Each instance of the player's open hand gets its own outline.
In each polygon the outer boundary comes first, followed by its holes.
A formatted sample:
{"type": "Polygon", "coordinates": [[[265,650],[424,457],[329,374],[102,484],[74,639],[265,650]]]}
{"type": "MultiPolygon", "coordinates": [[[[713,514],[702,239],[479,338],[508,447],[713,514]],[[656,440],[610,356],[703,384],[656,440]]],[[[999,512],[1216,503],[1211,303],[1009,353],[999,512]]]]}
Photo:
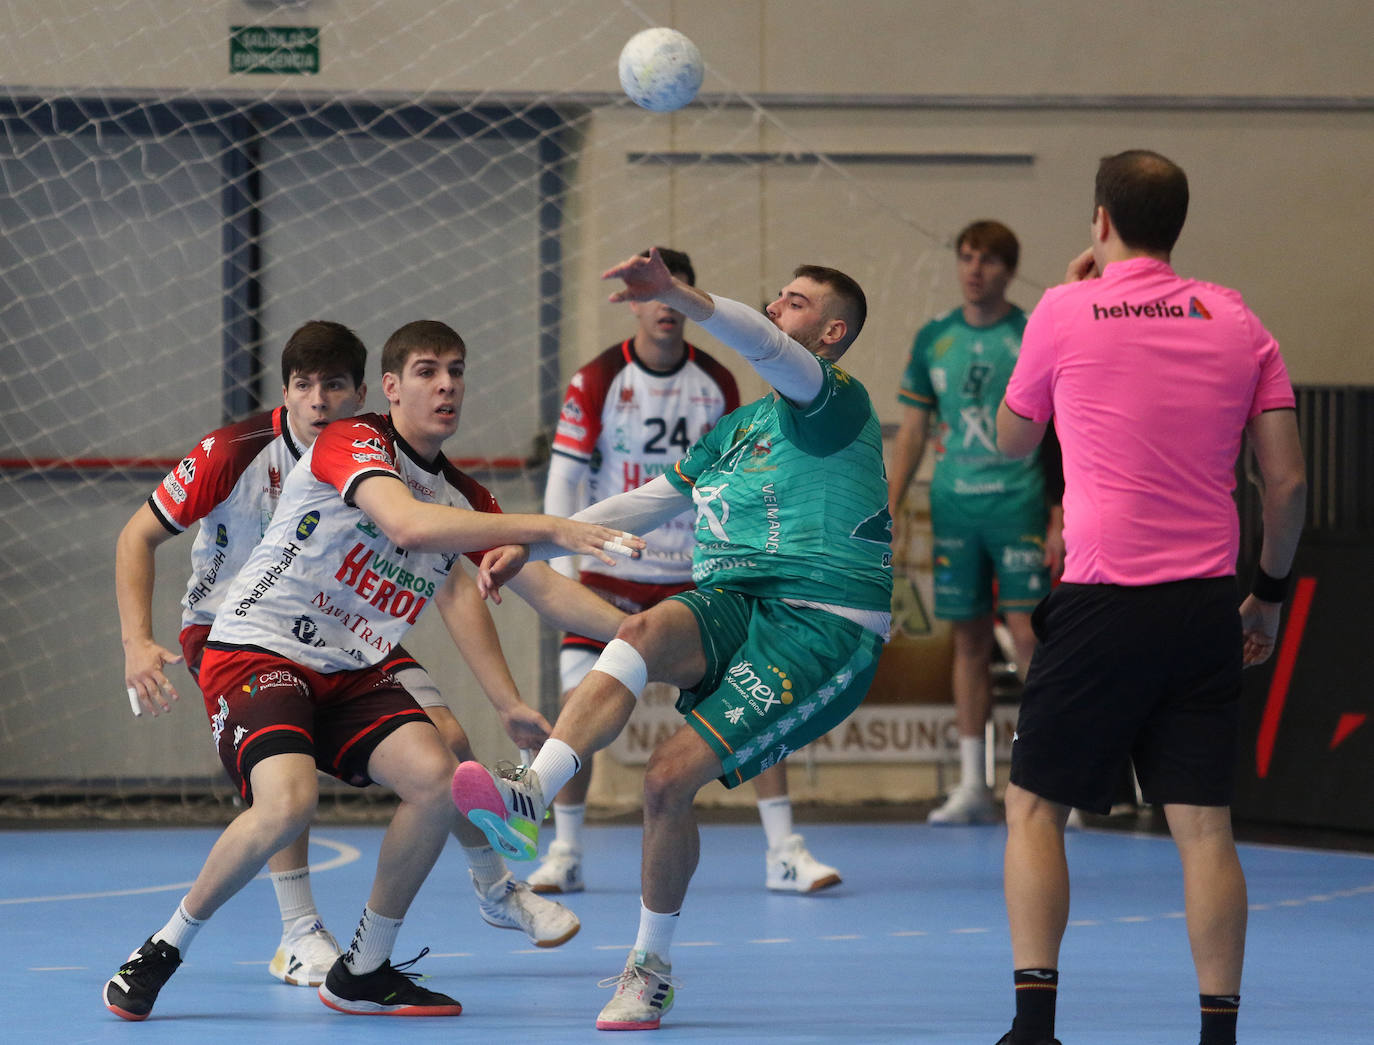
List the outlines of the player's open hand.
{"type": "Polygon", "coordinates": [[[1282,604],[1260,600],[1252,594],[1245,599],[1240,608],[1243,648],[1243,665],[1247,667],[1263,663],[1272,655],[1277,641],[1282,604]]]}
{"type": "Polygon", "coordinates": [[[673,278],[662,259],[657,248],[652,248],[648,257],[636,255],[604,272],[601,279],[622,279],[625,284],[623,289],[613,292],[608,299],[612,303],[652,301],[673,287],[673,278]]]}
{"type": "Polygon", "coordinates": [[[151,639],[129,641],[126,645],[125,678],[128,698],[133,715],[141,716],[145,710],[154,716],[171,710],[171,702],[179,699],[178,692],[162,671],[165,664],[181,663],[183,657],[174,654],[151,639]]]}
{"type": "Polygon", "coordinates": [[[609,566],[616,562],[611,553],[638,560],[645,545],[644,539],[632,534],[597,524],[580,522],[569,519],[557,519],[552,538],[553,542],[571,552],[594,556],[609,566]]]}

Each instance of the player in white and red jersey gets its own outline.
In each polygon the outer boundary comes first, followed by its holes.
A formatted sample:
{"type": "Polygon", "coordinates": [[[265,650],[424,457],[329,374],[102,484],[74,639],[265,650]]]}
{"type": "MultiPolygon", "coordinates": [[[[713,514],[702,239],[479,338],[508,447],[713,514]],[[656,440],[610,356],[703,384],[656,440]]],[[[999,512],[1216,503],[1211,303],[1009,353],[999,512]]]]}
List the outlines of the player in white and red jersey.
{"type": "MultiPolygon", "coordinates": [[[[593,503],[635,489],[671,470],[693,443],[740,403],[735,377],[719,362],[686,340],[683,314],[656,301],[628,304],[638,323],[634,335],[606,350],[575,373],[567,389],[554,440],[543,508],[550,514],[569,516],[593,503]]],[[[690,508],[647,534],[643,557],[607,569],[595,560],[583,561],[580,580],[629,614],[640,612],[690,587],[696,511],[690,508]]],[[[769,889],[805,893],[840,883],[839,871],[814,859],[794,829],[784,761],[756,776],[754,784],[767,843],[766,884],[769,889]]],[[[581,832],[592,771],[591,761],[560,791],[554,804],[555,837],[542,864],[526,879],[534,890],[551,894],[583,890],[581,832]]],[[[606,643],[577,634],[565,635],[560,656],[561,705],[594,664],[606,643]]],[[[668,248],[658,248],[670,272],[695,285],[695,273],[688,254],[668,248]]],[[[571,576],[577,565],[572,558],[561,558],[553,566],[571,576]]]]}
{"type": "MultiPolygon", "coordinates": [[[[187,668],[197,681],[205,640],[230,582],[264,533],[281,494],[284,478],[327,423],[354,415],[364,404],[366,350],[357,335],[340,323],[315,320],[293,332],[282,352],[283,405],[207,434],[169,473],[123,528],[116,549],[116,589],[126,661],[125,676],[131,703],[155,716],[179,696],[162,668],[180,659],[152,637],[152,611],[155,548],[199,521],[200,527],[191,547],[192,570],[183,601],[180,642],[187,668]]],[[[267,861],[282,920],[282,939],[268,968],[271,975],[291,985],[319,986],[340,949],[319,918],[308,874],[308,829],[267,861]]]]}
{"type": "MultiPolygon", "coordinates": [[[[226,590],[202,658],[200,679],[220,760],[250,806],[225,830],[174,916],[138,950],[105,987],[105,1005],[125,1019],[144,1020],[201,924],[255,874],[266,856],[305,828],[317,800],[316,768],[359,786],[375,781],[393,789],[401,801],[384,840],[369,901],[349,950],[335,962],[319,991],[326,1005],[353,1014],[456,1015],[461,1007],[449,997],[422,988],[388,961],[400,921],[451,830],[463,841],[484,919],[500,927],[524,929],[542,945],[556,946],[577,931],[576,917],[516,883],[479,831],[458,818],[447,791],[457,761],[416,701],[386,668],[405,631],[430,600],[438,604],[445,625],[518,744],[534,746],[548,734],[544,718],[520,700],[476,585],[456,562],[459,553],[515,540],[547,539],[574,552],[604,555],[608,548],[632,552],[644,543],[616,530],[544,516],[502,515],[491,494],[447,464],[440,449],[459,424],[466,349],[457,334],[439,322],[410,323],[392,336],[383,352],[383,387],[393,413],[339,421],[321,434],[285,482],[268,532],[226,590]],[[558,938],[542,932],[539,911],[558,913],[563,928],[558,938]]],[[[612,634],[624,614],[544,567],[521,592],[561,625],[585,621],[595,634],[612,634]]]]}

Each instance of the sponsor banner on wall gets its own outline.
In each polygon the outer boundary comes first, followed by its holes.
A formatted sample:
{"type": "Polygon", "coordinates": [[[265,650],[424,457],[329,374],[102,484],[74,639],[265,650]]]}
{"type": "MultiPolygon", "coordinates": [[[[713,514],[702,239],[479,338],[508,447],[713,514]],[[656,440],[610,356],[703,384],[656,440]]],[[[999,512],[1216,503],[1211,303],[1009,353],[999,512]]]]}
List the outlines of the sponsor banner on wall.
{"type": "MultiPolygon", "coordinates": [[[[805,749],[818,762],[935,763],[957,757],[958,735],[953,705],[878,704],[862,706],[840,725],[805,749]]],[[[647,687],[627,726],[607,751],[610,756],[624,765],[643,765],[655,746],[683,725],[683,716],[675,709],[676,689],[658,684],[647,687]]],[[[1015,705],[996,705],[993,710],[998,760],[1008,760],[1018,709],[1015,705]]]]}

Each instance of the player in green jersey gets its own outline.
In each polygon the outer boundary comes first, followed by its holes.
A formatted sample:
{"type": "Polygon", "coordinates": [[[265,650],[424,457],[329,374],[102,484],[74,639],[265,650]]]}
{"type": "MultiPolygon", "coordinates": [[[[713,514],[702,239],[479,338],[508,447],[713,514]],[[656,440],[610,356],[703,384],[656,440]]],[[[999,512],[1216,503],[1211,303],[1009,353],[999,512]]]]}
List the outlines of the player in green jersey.
{"type": "Polygon", "coordinates": [[[1019,244],[1013,232],[1000,222],[985,220],[969,224],[956,238],[957,273],[965,303],[924,325],[918,333],[898,392],[903,414],[892,448],[888,490],[894,513],[920,461],[934,414],[936,462],[929,493],[933,535],[935,616],[952,621],[954,649],[952,684],[960,742],[961,782],[944,804],[929,815],[934,824],[986,823],[995,819],[992,795],[985,778],[985,731],[991,708],[989,665],[995,639],[995,609],[1002,611],[1013,642],[1018,670],[1023,676],[1035,644],[1029,615],[1063,565],[1061,481],[1053,464],[1050,497],[1040,454],[1013,461],[998,453],[994,418],[1019,351],[1026,314],[1005,296],[1019,260],[1019,244]],[[997,581],[997,606],[993,604],[993,576],[997,581]]]}
{"type": "MultiPolygon", "coordinates": [[[[835,364],[860,332],[867,309],[862,289],[851,278],[833,269],[803,265],[763,315],[735,301],[712,296],[672,277],[656,253],[627,260],[604,274],[626,284],[611,301],[664,301],[740,354],[775,390],[725,416],[690,449],[671,474],[586,509],[577,518],[634,518],[639,527],[677,515],[689,500],[696,505],[695,588],[628,618],[565,706],[549,739],[520,779],[497,777],[475,762],[462,763],[453,780],[458,807],[511,857],[530,859],[537,851],[537,827],[553,795],[584,761],[619,735],[647,681],[664,681],[678,686],[685,725],[657,747],[646,770],[641,915],[635,946],[596,1025],[602,1030],[652,1029],[674,1001],[668,946],[698,857],[699,841],[692,800],[712,778],[734,788],[834,726],[856,707],[867,691],[889,628],[891,588],[890,528],[879,425],[864,387],[835,364]]],[[[526,552],[499,548],[483,562],[483,582],[489,590],[526,552]]],[[[536,545],[530,557],[550,554],[536,545]]]]}

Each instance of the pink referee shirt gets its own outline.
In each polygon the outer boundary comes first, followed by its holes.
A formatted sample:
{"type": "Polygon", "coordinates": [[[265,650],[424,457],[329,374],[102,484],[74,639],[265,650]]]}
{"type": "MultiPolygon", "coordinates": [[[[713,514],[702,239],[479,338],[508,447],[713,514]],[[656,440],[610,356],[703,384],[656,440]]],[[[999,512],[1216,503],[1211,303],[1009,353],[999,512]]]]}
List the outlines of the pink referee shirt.
{"type": "Polygon", "coordinates": [[[1233,289],[1177,276],[1167,263],[1145,257],[1108,264],[1102,277],[1048,289],[1029,318],[1004,402],[1012,412],[1038,423],[1054,418],[1064,456],[1065,582],[1140,585],[1235,574],[1240,525],[1232,496],[1244,425],[1262,411],[1295,406],[1291,385],[1277,343],[1233,289]]]}

